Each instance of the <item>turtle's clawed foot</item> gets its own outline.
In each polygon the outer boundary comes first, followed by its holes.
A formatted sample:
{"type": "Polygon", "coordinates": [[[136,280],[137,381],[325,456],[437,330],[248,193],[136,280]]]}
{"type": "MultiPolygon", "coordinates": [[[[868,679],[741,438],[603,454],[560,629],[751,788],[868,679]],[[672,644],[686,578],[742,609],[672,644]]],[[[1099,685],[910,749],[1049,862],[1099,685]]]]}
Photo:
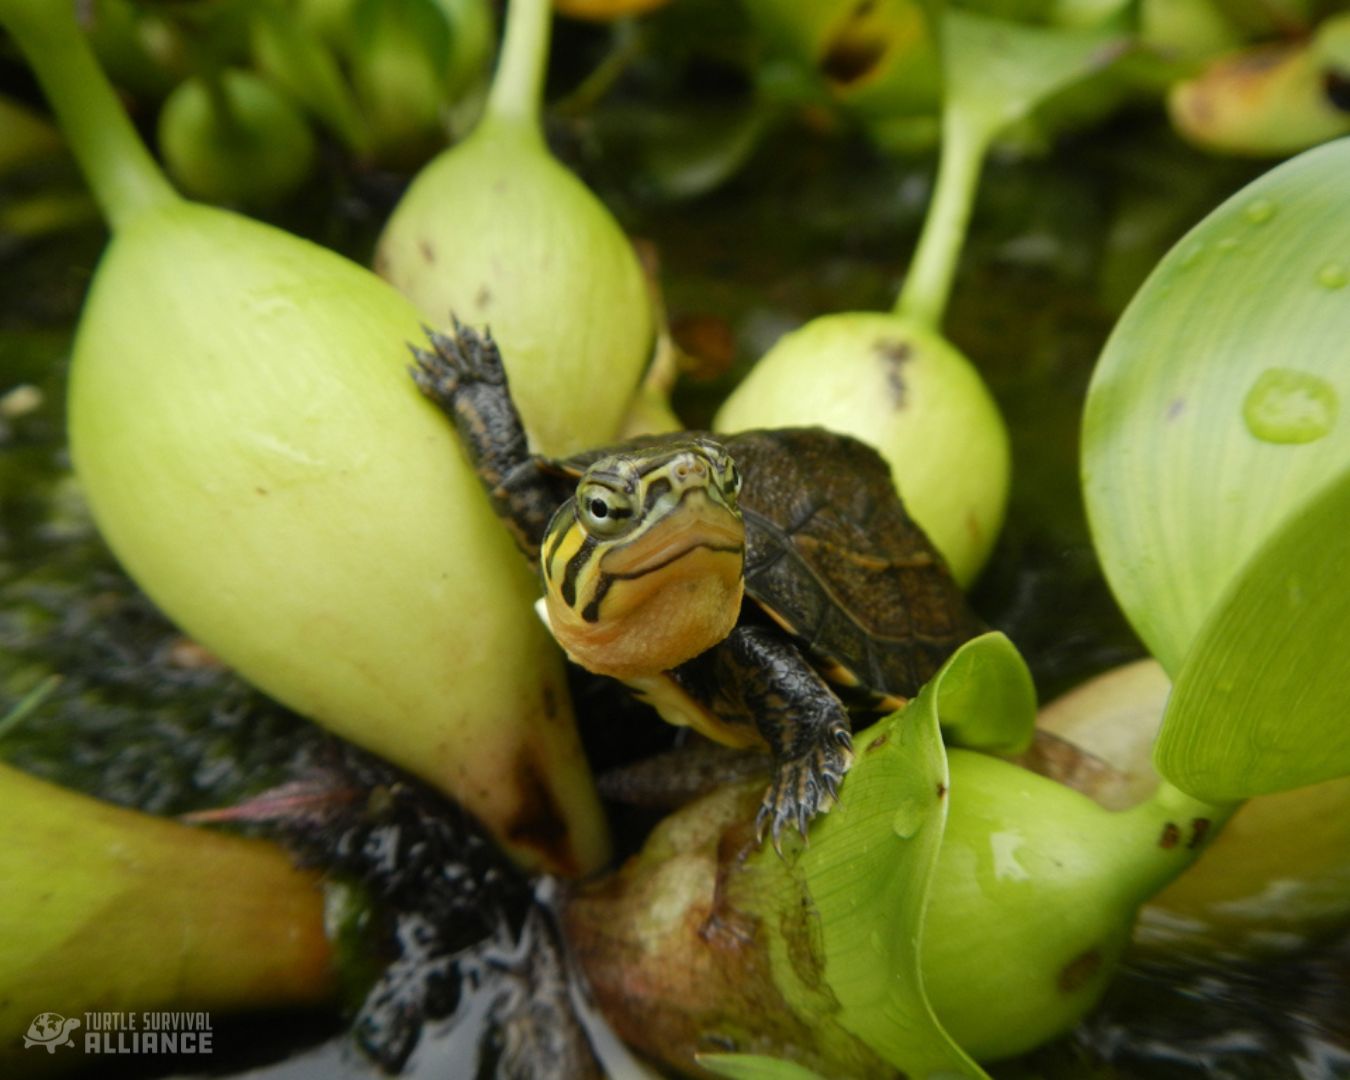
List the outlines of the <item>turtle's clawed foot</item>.
{"type": "Polygon", "coordinates": [[[453,409],[456,396],[463,388],[476,384],[500,387],[505,385],[506,378],[500,352],[489,331],[480,332],[452,317],[453,329],[449,335],[423,326],[432,350],[409,345],[416,364],[409,369],[417,385],[425,395],[448,410],[453,409]]]}
{"type": "Polygon", "coordinates": [[[813,746],[803,755],[776,761],[775,773],[756,818],[756,837],[761,844],[767,830],[777,851],[782,855],[781,836],[785,828],[792,823],[805,839],[811,822],[817,814],[826,812],[836,802],[840,783],[853,761],[852,742],[848,728],[841,724],[827,727],[813,746]]]}

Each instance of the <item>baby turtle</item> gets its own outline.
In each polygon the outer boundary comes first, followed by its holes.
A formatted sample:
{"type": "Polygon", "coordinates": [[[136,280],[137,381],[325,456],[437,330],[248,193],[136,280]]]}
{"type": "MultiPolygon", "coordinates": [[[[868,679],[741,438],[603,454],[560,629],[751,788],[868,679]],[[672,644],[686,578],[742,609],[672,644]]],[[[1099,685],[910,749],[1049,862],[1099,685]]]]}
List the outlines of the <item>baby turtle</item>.
{"type": "Polygon", "coordinates": [[[572,660],[593,672],[621,679],[671,723],[687,725],[726,745],[768,747],[774,772],[756,824],[761,840],[767,827],[776,843],[789,822],[804,834],[813,816],[829,807],[852,760],[850,713],[826,681],[855,689],[874,707],[895,706],[915,693],[959,644],[981,632],[940,555],[904,510],[882,457],[861,441],[816,427],[754,431],[723,437],[693,431],[649,437],[559,460],[532,455],[493,338],[456,323],[452,335],[428,331],[432,350],[413,347],[416,384],[452,419],[494,507],[526,555],[540,565],[545,591],[542,608],[552,632],[572,660]]]}

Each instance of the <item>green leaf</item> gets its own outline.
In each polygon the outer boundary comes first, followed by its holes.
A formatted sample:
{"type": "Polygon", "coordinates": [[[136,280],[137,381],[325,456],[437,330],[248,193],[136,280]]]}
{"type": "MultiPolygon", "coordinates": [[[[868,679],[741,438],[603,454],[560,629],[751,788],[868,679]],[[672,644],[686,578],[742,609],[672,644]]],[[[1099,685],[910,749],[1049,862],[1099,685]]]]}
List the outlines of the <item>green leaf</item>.
{"type": "Polygon", "coordinates": [[[969,124],[991,138],[1010,125],[1027,117],[1040,103],[1072,83],[1112,63],[1120,54],[1128,38],[1112,23],[1088,29],[1051,29],[1035,27],[948,8],[943,16],[946,110],[960,112],[969,124]]]}
{"type": "Polygon", "coordinates": [[[824,968],[819,977],[784,985],[782,979],[801,970],[800,956],[791,955],[793,935],[774,935],[775,968],[784,997],[804,1015],[827,1015],[895,1067],[912,1076],[984,1077],[984,1073],[951,1039],[933,1014],[923,987],[919,949],[929,888],[945,829],[949,776],[939,726],[986,734],[1020,732],[1034,706],[1025,663],[1001,634],[990,633],[965,644],[907,707],[855,736],[856,761],[845,782],[838,805],[813,827],[810,844],[788,849],[788,876],[772,849],[750,855],[743,878],[730,887],[762,893],[748,909],[813,912],[811,935],[824,968]],[[766,905],[762,894],[767,889],[784,894],[766,905]],[[989,719],[1007,712],[1009,720],[989,719]]]}
{"type": "Polygon", "coordinates": [[[1155,751],[1155,765],[1173,784],[1204,800],[1220,802],[1285,790],[1350,774],[1350,725],[1346,725],[1345,687],[1350,684],[1350,554],[1345,542],[1346,523],[1350,521],[1350,468],[1285,520],[1238,575],[1202,629],[1176,680],[1155,751]]]}
{"type": "Polygon", "coordinates": [[[1029,746],[1034,733],[1037,706],[1035,688],[1030,674],[1012,642],[1003,634],[994,632],[965,643],[947,660],[938,689],[938,709],[944,728],[952,740],[965,747],[996,753],[1019,753],[1029,746]]]}
{"type": "Polygon", "coordinates": [[[1350,426],[1340,414],[1339,401],[1350,394],[1350,185],[1350,139],[1309,151],[1263,176],[1212,213],[1169,253],[1138,293],[1115,330],[1093,377],[1083,427],[1083,476],[1090,523],[1105,573],[1126,615],[1156,658],[1174,675],[1219,598],[1265,539],[1350,461],[1350,426]]]}
{"type": "Polygon", "coordinates": [[[843,801],[817,828],[797,864],[819,915],[826,959],[824,978],[840,1005],[839,1022],[898,1068],[918,1076],[945,1069],[969,1076],[983,1075],[938,1023],[923,988],[918,949],[931,879],[945,827],[949,779],[939,726],[940,672],[905,710],[856,739],[858,758],[843,801]]]}

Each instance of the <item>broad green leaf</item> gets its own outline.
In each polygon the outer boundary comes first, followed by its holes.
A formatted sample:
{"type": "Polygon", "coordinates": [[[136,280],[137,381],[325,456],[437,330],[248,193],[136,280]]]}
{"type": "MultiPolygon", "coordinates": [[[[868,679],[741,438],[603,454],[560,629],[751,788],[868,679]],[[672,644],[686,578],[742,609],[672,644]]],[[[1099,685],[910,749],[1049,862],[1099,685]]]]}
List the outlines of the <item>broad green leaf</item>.
{"type": "Polygon", "coordinates": [[[1001,633],[990,633],[963,645],[946,661],[938,691],[938,709],[944,728],[952,740],[965,747],[996,753],[1018,753],[1027,748],[1034,733],[1037,706],[1035,688],[1029,672],[1011,641],[1001,633]]]}
{"type": "Polygon", "coordinates": [[[1350,774],[1350,724],[1346,723],[1346,688],[1350,683],[1350,552],[1345,535],[1350,516],[1350,468],[1285,520],[1243,569],[1202,628],[1177,677],[1155,751],[1155,765],[1173,784],[1200,798],[1217,803],[1289,789],[1350,774]]]}
{"type": "Polygon", "coordinates": [[[1339,404],[1350,390],[1350,139],[1306,152],[1265,175],[1214,211],[1169,253],[1137,294],[1108,343],[1089,390],[1083,429],[1083,478],[1091,528],[1106,576],[1128,618],[1156,658],[1175,675],[1203,623],[1240,570],[1267,537],[1350,461],[1350,429],[1339,404]]]}
{"type": "Polygon", "coordinates": [[[943,16],[946,111],[960,113],[967,125],[981,131],[987,141],[1015,122],[1026,118],[1040,103],[1077,80],[1108,65],[1118,57],[1128,39],[1112,23],[1088,29],[1054,29],[1037,27],[948,8],[943,16]]]}
{"type": "Polygon", "coordinates": [[[796,1013],[826,1015],[890,1063],[914,1076],[942,1070],[973,1077],[984,1075],[950,1039],[933,1014],[923,988],[918,949],[929,886],[945,826],[949,780],[936,709],[941,673],[904,709],[854,737],[857,759],[845,782],[839,804],[813,826],[810,845],[789,847],[789,873],[785,875],[771,846],[751,856],[746,871],[732,886],[762,891],[754,906],[762,910],[810,910],[822,969],[817,980],[799,980],[787,935],[775,934],[771,949],[778,986],[796,1013]]]}
{"type": "Polygon", "coordinates": [[[856,759],[836,806],[812,827],[810,846],[792,846],[788,853],[788,876],[772,848],[749,857],[744,875],[730,887],[759,893],[746,909],[812,912],[812,932],[823,967],[818,980],[797,980],[792,935],[774,935],[775,969],[783,995],[799,1013],[827,1015],[890,1063],[910,1076],[984,1077],[978,1066],[951,1040],[933,1013],[923,987],[919,949],[929,888],[945,828],[949,779],[939,726],[992,731],[1004,726],[986,718],[990,713],[1011,712],[1006,730],[1018,730],[1034,712],[1034,699],[1008,690],[1029,678],[1021,658],[1001,634],[989,633],[966,644],[905,708],[855,736],[856,759]],[[771,889],[783,894],[766,903],[765,893],[771,889]]]}

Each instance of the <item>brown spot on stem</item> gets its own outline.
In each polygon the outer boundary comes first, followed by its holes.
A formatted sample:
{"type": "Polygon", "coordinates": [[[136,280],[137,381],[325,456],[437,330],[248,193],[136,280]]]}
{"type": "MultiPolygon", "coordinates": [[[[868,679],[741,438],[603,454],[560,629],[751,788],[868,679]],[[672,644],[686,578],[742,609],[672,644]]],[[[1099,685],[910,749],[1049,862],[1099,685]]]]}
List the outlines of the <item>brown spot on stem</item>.
{"type": "Polygon", "coordinates": [[[889,740],[889,733],[884,732],[871,742],[866,748],[864,752],[869,754],[885,746],[889,740]]]}
{"type": "Polygon", "coordinates": [[[820,916],[807,894],[803,891],[798,904],[780,914],[780,929],[787,946],[787,954],[794,973],[804,986],[814,991],[824,988],[824,939],[820,916]]]}
{"type": "Polygon", "coordinates": [[[1102,968],[1103,958],[1100,949],[1093,947],[1076,956],[1060,971],[1057,981],[1058,988],[1062,993],[1069,994],[1074,993],[1086,987],[1102,968]]]}
{"type": "Polygon", "coordinates": [[[1211,821],[1206,818],[1194,818],[1191,824],[1192,830],[1192,835],[1188,845],[1188,849],[1193,850],[1203,843],[1211,827],[1211,821]]]}
{"type": "Polygon", "coordinates": [[[479,289],[475,296],[475,304],[481,310],[486,310],[490,305],[493,299],[493,293],[485,283],[479,289]]]}
{"type": "Polygon", "coordinates": [[[913,359],[913,351],[909,343],[896,339],[880,339],[874,345],[874,350],[883,366],[888,390],[893,408],[900,409],[906,405],[907,387],[903,371],[904,366],[913,359]]]}
{"type": "Polygon", "coordinates": [[[513,777],[518,795],[517,808],[505,826],[505,834],[512,842],[541,852],[565,875],[579,872],[575,854],[571,849],[562,811],[547,782],[546,776],[530,752],[525,750],[517,759],[513,777]]]}
{"type": "Polygon", "coordinates": [[[936,787],[936,792],[938,799],[944,798],[947,793],[948,789],[946,785],[942,783],[938,783],[936,787]]]}
{"type": "Polygon", "coordinates": [[[1164,849],[1172,849],[1179,843],[1181,834],[1180,830],[1176,824],[1168,821],[1163,827],[1159,841],[1159,846],[1164,849]]]}
{"type": "MultiPolygon", "coordinates": [[[[820,1050],[822,1025],[831,1025],[840,1006],[825,986],[809,995],[811,1010],[804,1009],[799,995],[790,1006],[779,986],[780,969],[770,947],[782,910],[806,900],[804,888],[780,902],[764,897],[755,863],[744,858],[754,844],[753,819],[763,792],[759,785],[748,785],[709,822],[669,834],[670,849],[639,854],[609,876],[577,886],[567,897],[562,914],[567,940],[605,1017],[621,1038],[677,1075],[704,1075],[694,1058],[697,1052],[718,1049],[752,1050],[789,1058],[824,1076],[839,1075],[838,1064],[820,1050]],[[654,929],[652,901],[658,898],[663,910],[654,929]]],[[[893,1076],[893,1069],[860,1043],[848,1070],[851,1075],[893,1076]]]]}
{"type": "Polygon", "coordinates": [[[419,250],[425,260],[429,264],[435,264],[436,260],[435,250],[429,241],[424,239],[419,242],[419,250]]]}

